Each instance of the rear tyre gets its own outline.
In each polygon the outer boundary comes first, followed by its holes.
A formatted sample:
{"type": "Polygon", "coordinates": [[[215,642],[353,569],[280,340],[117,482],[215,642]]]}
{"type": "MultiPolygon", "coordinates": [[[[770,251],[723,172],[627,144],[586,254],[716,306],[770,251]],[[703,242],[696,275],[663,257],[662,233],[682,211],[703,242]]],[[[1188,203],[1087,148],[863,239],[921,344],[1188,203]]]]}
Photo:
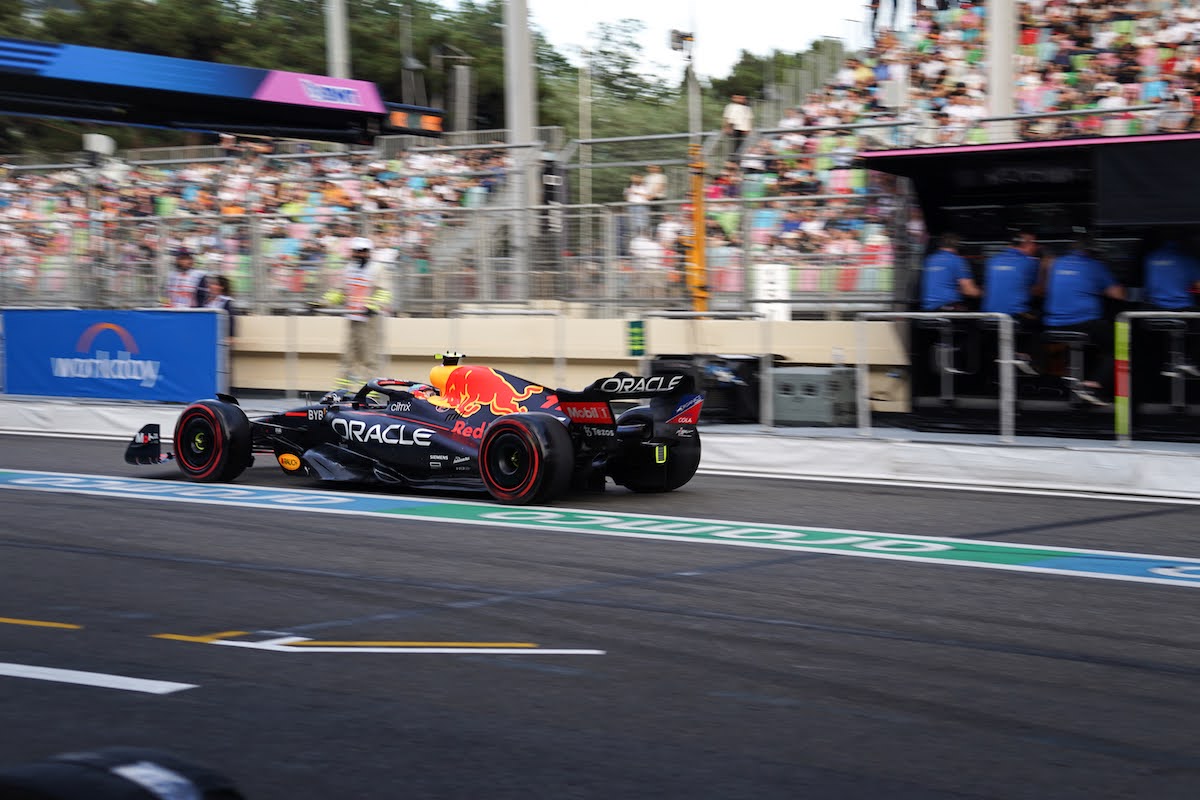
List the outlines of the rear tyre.
{"type": "MultiPolygon", "coordinates": [[[[701,447],[698,432],[694,432],[692,438],[680,440],[665,446],[665,459],[659,464],[659,448],[647,444],[641,440],[630,440],[623,442],[620,449],[609,461],[608,472],[616,483],[638,493],[660,493],[673,491],[689,482],[697,470],[701,459],[701,447]]],[[[648,408],[640,407],[624,412],[618,419],[618,426],[643,425],[648,437],[653,428],[653,417],[648,408]]]]}
{"type": "Polygon", "coordinates": [[[520,505],[549,502],[564,494],[569,487],[574,461],[573,445],[564,425],[555,417],[540,413],[506,415],[489,425],[480,448],[479,465],[481,476],[489,494],[502,503],[520,505]]]}
{"type": "Polygon", "coordinates": [[[175,459],[180,469],[190,480],[200,482],[226,482],[234,480],[252,461],[252,435],[250,423],[240,407],[215,400],[204,400],[192,404],[183,411],[175,427],[175,459]]]}

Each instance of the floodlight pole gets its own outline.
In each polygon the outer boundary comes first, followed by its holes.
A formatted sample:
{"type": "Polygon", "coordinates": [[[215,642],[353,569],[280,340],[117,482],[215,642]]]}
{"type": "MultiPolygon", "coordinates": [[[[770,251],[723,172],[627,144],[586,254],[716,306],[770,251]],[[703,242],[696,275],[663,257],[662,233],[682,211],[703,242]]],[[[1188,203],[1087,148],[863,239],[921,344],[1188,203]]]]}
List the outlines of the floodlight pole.
{"type": "MultiPolygon", "coordinates": [[[[520,198],[517,205],[528,207],[541,204],[535,193],[542,183],[535,178],[541,155],[537,148],[528,147],[534,140],[536,109],[533,57],[526,0],[506,0],[504,7],[504,46],[506,125],[510,144],[527,146],[512,151],[517,164],[520,198]]],[[[531,230],[531,216],[529,212],[516,212],[516,218],[512,228],[512,251],[515,273],[522,284],[529,273],[530,263],[529,241],[531,230]]]]}
{"type": "Polygon", "coordinates": [[[689,32],[672,31],[672,48],[685,54],[686,61],[685,80],[687,94],[689,135],[688,156],[689,178],[689,200],[691,207],[691,234],[684,237],[685,247],[686,281],[693,312],[708,311],[709,293],[706,259],[707,238],[705,200],[705,177],[706,165],[703,160],[701,102],[699,84],[694,67],[694,54],[695,36],[689,32]]]}
{"type": "MultiPolygon", "coordinates": [[[[1017,16],[1015,0],[994,0],[988,3],[987,13],[988,59],[987,89],[988,93],[988,115],[994,117],[1009,117],[1015,113],[1015,67],[1017,16]]],[[[989,122],[989,142],[1002,142],[1016,140],[1013,121],[989,122]]]]}
{"type": "MultiPolygon", "coordinates": [[[[580,49],[581,64],[578,75],[579,115],[579,138],[584,142],[591,140],[593,133],[592,127],[593,105],[591,57],[591,50],[580,49]]],[[[591,157],[591,144],[581,143],[579,149],[579,162],[581,167],[578,178],[579,192],[579,202],[584,205],[590,205],[592,201],[592,179],[590,167],[591,157]]]]}
{"type": "Polygon", "coordinates": [[[351,77],[346,7],[345,0],[326,0],[325,7],[326,48],[328,74],[332,77],[347,79],[351,77]]]}

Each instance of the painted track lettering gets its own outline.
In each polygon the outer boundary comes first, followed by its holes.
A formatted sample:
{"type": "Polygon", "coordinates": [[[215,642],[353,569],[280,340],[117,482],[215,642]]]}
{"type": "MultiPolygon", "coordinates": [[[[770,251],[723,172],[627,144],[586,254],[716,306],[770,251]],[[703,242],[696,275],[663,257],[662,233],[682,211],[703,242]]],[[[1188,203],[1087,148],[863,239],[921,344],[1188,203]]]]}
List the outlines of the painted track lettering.
{"type": "Polygon", "coordinates": [[[404,519],[472,525],[783,550],[1074,577],[1082,577],[1200,588],[1200,559],[1169,556],[851,530],[812,528],[792,525],[758,524],[564,508],[511,508],[484,502],[302,490],[283,491],[249,486],[209,485],[73,474],[0,470],[0,489],[80,494],[128,499],[220,505],[273,510],[404,519]]]}

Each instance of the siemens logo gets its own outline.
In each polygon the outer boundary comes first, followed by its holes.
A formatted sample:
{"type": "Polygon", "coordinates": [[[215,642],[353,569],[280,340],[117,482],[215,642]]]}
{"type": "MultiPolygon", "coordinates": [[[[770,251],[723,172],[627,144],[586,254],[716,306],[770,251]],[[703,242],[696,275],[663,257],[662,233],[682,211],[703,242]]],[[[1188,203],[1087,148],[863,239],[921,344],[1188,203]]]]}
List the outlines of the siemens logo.
{"type": "Polygon", "coordinates": [[[311,81],[302,79],[300,82],[305,95],[311,100],[319,102],[350,106],[361,106],[362,103],[359,90],[357,89],[315,83],[311,81]]]}

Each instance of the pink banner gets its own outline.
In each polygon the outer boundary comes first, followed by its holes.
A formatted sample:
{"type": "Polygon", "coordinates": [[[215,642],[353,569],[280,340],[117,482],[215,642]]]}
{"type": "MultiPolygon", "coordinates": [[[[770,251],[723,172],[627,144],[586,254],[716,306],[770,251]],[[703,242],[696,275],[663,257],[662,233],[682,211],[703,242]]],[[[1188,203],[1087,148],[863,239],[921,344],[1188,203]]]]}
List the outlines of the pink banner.
{"type": "Polygon", "coordinates": [[[334,109],[364,111],[383,114],[385,109],[375,85],[369,82],[272,70],[254,94],[254,98],[259,100],[334,109]]]}

